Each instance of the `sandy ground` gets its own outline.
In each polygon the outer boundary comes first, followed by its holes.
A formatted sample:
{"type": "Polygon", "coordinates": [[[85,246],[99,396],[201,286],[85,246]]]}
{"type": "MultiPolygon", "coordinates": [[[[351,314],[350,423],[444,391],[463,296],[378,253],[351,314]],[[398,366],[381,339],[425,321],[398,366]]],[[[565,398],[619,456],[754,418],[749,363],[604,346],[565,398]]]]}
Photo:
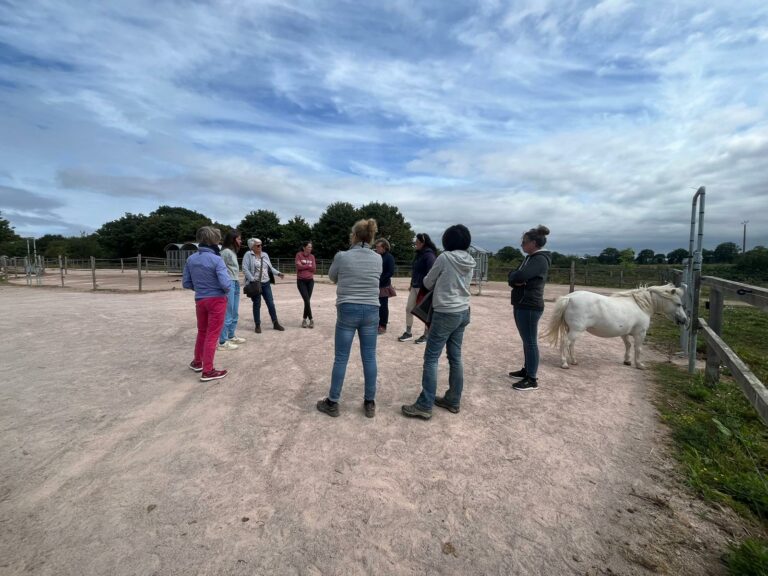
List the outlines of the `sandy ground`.
{"type": "MultiPolygon", "coordinates": [[[[243,302],[239,334],[249,340],[237,351],[217,353],[216,365],[232,371],[224,381],[202,384],[188,368],[195,337],[193,295],[181,290],[149,293],[88,292],[53,288],[0,287],[2,381],[0,385],[0,573],[4,575],[370,574],[683,575],[724,574],[720,558],[730,533],[739,528],[730,516],[700,504],[681,486],[670,457],[666,434],[651,404],[650,374],[622,365],[622,341],[587,337],[579,343],[580,365],[561,371],[557,351],[543,346],[539,392],[513,392],[506,372],[521,366],[521,345],[514,330],[507,288],[494,283],[472,300],[472,322],[464,339],[465,395],[458,416],[436,408],[430,422],[408,420],[400,415],[400,404],[413,402],[419,392],[423,346],[395,340],[403,328],[404,296],[391,300],[391,330],[378,343],[379,374],[376,419],[366,419],[362,412],[362,370],[355,343],[344,390],[341,416],[335,420],[317,412],[313,404],[327,393],[333,353],[334,286],[318,283],[313,300],[317,329],[301,330],[300,300],[294,282],[287,279],[275,286],[278,313],[287,330],[254,335],[249,300],[243,302]]],[[[440,391],[447,385],[447,362],[441,359],[440,391]]],[[[554,285],[547,293],[550,300],[568,288],[554,285]]]]}

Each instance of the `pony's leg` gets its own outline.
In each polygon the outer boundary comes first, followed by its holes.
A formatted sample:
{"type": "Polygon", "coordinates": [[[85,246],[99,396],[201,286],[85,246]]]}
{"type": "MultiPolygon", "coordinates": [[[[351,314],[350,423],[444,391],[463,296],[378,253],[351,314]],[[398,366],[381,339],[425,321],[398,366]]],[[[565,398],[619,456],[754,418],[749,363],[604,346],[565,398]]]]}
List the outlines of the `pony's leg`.
{"type": "Polygon", "coordinates": [[[622,335],[621,337],[623,341],[625,346],[624,365],[631,366],[630,355],[631,343],[628,335],[622,335]]]}
{"type": "Polygon", "coordinates": [[[638,369],[645,370],[646,366],[640,359],[641,354],[643,346],[643,342],[646,334],[645,331],[640,333],[633,336],[635,348],[634,357],[635,355],[635,367],[638,369]]]}
{"type": "Polygon", "coordinates": [[[575,344],[577,337],[581,333],[576,333],[570,341],[568,349],[569,360],[571,365],[577,365],[578,363],[575,357],[575,344]]]}
{"type": "Polygon", "coordinates": [[[568,351],[569,343],[570,333],[566,333],[561,336],[560,347],[561,364],[561,368],[568,369],[569,367],[566,356],[568,351]]]}

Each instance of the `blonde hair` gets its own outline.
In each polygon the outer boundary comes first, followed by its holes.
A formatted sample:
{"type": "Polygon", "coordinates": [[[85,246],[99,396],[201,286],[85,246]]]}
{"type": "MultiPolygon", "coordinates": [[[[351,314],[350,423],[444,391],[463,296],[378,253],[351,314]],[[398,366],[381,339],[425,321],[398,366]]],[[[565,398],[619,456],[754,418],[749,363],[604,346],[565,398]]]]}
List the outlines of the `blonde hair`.
{"type": "Polygon", "coordinates": [[[209,226],[205,226],[200,228],[197,232],[196,237],[198,244],[213,245],[218,244],[221,240],[221,235],[220,231],[216,228],[209,226]]]}
{"type": "Polygon", "coordinates": [[[378,231],[377,223],[375,219],[361,219],[352,226],[350,237],[350,244],[363,243],[371,244],[378,231]]]}

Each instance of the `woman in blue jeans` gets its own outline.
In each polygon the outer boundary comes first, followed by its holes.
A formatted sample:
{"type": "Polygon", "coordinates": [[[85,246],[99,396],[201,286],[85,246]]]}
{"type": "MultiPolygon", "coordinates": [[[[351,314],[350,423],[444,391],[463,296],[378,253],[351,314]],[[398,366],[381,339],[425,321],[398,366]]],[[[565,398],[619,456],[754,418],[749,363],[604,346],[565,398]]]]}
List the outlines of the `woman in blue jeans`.
{"type": "Polygon", "coordinates": [[[511,298],[515,323],[523,343],[524,355],[524,366],[519,370],[510,372],[508,376],[518,379],[512,386],[517,391],[538,390],[538,380],[537,373],[539,362],[538,333],[538,323],[544,311],[544,289],[551,261],[550,252],[543,249],[550,231],[546,226],[540,225],[526,232],[522,238],[521,247],[526,256],[518,269],[509,274],[508,282],[512,289],[511,298]]]}
{"type": "Polygon", "coordinates": [[[382,270],[382,258],[371,248],[377,232],[377,223],[373,218],[356,222],[350,234],[350,249],[337,253],[329,270],[328,275],[331,281],[337,284],[337,320],[335,330],[335,357],[332,371],[330,391],[326,398],[316,403],[319,411],[334,417],[339,416],[339,403],[349,357],[355,333],[359,335],[361,356],[364,376],[364,410],[366,417],[373,418],[375,414],[375,401],[377,370],[376,353],[377,333],[379,318],[379,280],[382,270]]]}
{"type": "Polygon", "coordinates": [[[414,404],[401,406],[404,416],[430,420],[433,404],[455,414],[459,412],[463,388],[463,366],[461,353],[464,331],[470,320],[470,285],[476,263],[468,251],[471,241],[470,231],[463,225],[458,224],[447,228],[442,237],[444,252],[438,256],[429,272],[423,280],[423,287],[433,291],[433,315],[427,336],[422,377],[422,391],[414,404]],[[436,396],[439,356],[446,347],[449,366],[448,388],[443,397],[436,396]]]}
{"type": "Polygon", "coordinates": [[[241,237],[239,231],[234,230],[227,233],[224,238],[220,255],[226,265],[228,274],[232,281],[227,300],[226,318],[219,338],[217,350],[230,350],[237,349],[240,344],[245,343],[246,339],[239,337],[235,335],[239,317],[240,286],[239,277],[239,266],[237,254],[241,246],[241,237]]]}
{"type": "Polygon", "coordinates": [[[275,330],[284,331],[284,327],[280,323],[277,317],[270,281],[269,271],[281,278],[285,277],[282,273],[272,266],[271,261],[267,253],[262,251],[262,241],[257,238],[250,238],[247,243],[250,250],[243,258],[243,267],[246,283],[261,282],[261,294],[252,297],[253,307],[253,315],[256,333],[261,334],[260,312],[262,296],[266,304],[275,330]]]}

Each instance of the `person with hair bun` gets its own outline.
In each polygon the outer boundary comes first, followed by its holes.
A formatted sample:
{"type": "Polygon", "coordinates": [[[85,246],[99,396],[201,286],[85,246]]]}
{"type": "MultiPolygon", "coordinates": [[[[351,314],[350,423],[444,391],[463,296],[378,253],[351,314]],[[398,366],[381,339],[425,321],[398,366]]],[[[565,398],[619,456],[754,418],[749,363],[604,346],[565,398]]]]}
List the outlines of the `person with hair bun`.
{"type": "Polygon", "coordinates": [[[388,240],[383,237],[375,241],[375,251],[382,257],[382,272],[379,283],[379,301],[380,305],[378,334],[383,336],[386,332],[389,316],[389,311],[388,300],[394,293],[391,280],[395,271],[395,261],[394,257],[391,253],[391,246],[388,240]]]}
{"type": "Polygon", "coordinates": [[[182,288],[194,290],[197,324],[197,335],[194,352],[194,357],[188,366],[192,371],[201,373],[200,381],[208,381],[222,379],[228,374],[227,370],[216,370],[213,363],[219,337],[223,327],[227,310],[227,296],[231,287],[231,279],[224,262],[218,253],[221,235],[219,230],[209,226],[204,226],[197,231],[198,251],[188,258],[184,266],[182,288]]]}
{"type": "Polygon", "coordinates": [[[316,270],[316,257],[312,254],[313,246],[311,240],[302,242],[302,250],[295,255],[295,263],[297,275],[297,287],[304,303],[303,316],[301,327],[306,328],[313,329],[314,325],[313,316],[310,303],[314,285],[314,274],[316,270]]]}
{"type": "Polygon", "coordinates": [[[515,323],[523,343],[524,355],[524,366],[519,370],[510,372],[509,376],[520,380],[513,384],[512,388],[519,391],[538,390],[537,372],[539,363],[538,332],[538,323],[544,311],[544,289],[551,261],[550,251],[543,250],[550,232],[546,226],[540,225],[525,232],[522,237],[521,247],[526,256],[516,271],[509,272],[508,283],[512,287],[511,298],[515,323]]]}
{"type": "Polygon", "coordinates": [[[470,321],[470,285],[476,263],[468,251],[471,243],[471,233],[463,224],[457,224],[446,229],[442,237],[443,253],[438,256],[430,270],[423,280],[424,287],[433,290],[433,311],[424,354],[422,381],[422,391],[413,405],[403,405],[401,409],[404,416],[427,420],[431,419],[433,404],[455,414],[459,413],[463,387],[463,366],[461,353],[464,333],[470,321]],[[446,347],[449,366],[448,388],[443,397],[436,396],[437,387],[438,363],[442,349],[446,347]]]}
{"type": "Polygon", "coordinates": [[[351,348],[355,333],[359,336],[364,378],[364,400],[363,405],[365,416],[372,419],[375,415],[375,401],[377,372],[376,349],[379,314],[379,281],[382,271],[382,258],[371,248],[377,233],[377,224],[375,219],[363,219],[355,223],[350,234],[350,249],[336,254],[328,272],[329,279],[337,285],[337,320],[335,330],[335,357],[332,371],[330,390],[326,398],[317,402],[316,406],[319,411],[334,417],[339,416],[339,402],[351,348]]]}
{"type": "Polygon", "coordinates": [[[232,282],[227,298],[226,318],[219,338],[217,350],[232,350],[237,349],[239,344],[245,343],[247,339],[236,336],[235,332],[238,324],[239,316],[240,289],[239,276],[240,270],[237,255],[241,246],[241,236],[239,230],[232,230],[225,234],[220,255],[226,266],[232,282]]]}

